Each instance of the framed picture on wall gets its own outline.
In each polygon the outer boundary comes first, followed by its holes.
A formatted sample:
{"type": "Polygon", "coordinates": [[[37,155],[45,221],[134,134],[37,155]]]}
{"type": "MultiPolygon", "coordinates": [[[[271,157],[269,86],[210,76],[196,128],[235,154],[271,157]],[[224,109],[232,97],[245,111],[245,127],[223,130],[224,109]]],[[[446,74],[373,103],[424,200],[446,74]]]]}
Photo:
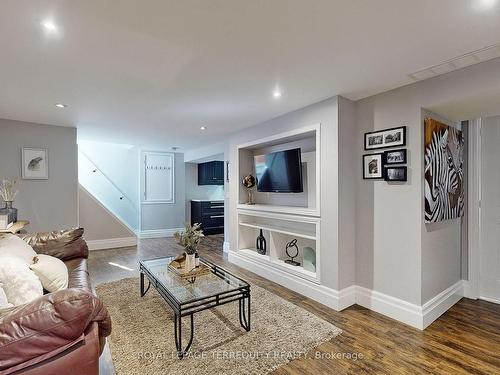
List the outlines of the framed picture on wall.
{"type": "Polygon", "coordinates": [[[384,160],[385,164],[389,165],[394,164],[406,164],[407,162],[407,150],[405,149],[399,149],[395,150],[385,151],[384,156],[384,160]]]}
{"type": "Polygon", "coordinates": [[[367,150],[396,147],[406,145],[406,126],[401,126],[403,127],[399,127],[372,132],[365,133],[364,138],[364,149],[367,150]]]}
{"type": "Polygon", "coordinates": [[[48,179],[48,165],[49,167],[48,158],[48,150],[43,148],[22,148],[22,179],[48,179]]]}
{"type": "Polygon", "coordinates": [[[363,155],[363,179],[383,179],[383,158],[384,154],[382,153],[363,155]]]}
{"type": "Polygon", "coordinates": [[[396,167],[387,167],[385,170],[385,180],[388,181],[407,181],[407,167],[405,166],[400,166],[396,167]]]}

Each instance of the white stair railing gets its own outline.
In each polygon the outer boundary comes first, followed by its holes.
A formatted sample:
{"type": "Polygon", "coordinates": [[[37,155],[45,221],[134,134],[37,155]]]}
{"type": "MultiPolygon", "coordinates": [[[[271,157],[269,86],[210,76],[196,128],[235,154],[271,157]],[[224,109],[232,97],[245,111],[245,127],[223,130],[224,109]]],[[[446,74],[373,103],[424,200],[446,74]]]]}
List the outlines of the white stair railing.
{"type": "Polygon", "coordinates": [[[139,227],[139,211],[137,205],[101,170],[97,166],[83,151],[78,150],[78,175],[79,183],[107,209],[128,227],[133,233],[137,231],[139,227]]]}

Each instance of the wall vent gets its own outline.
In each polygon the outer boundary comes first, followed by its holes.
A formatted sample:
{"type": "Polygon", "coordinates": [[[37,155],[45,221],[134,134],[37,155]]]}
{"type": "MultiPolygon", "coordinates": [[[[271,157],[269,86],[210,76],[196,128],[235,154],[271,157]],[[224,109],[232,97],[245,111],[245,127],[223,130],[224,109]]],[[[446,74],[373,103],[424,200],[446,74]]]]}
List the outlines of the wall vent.
{"type": "Polygon", "coordinates": [[[415,72],[407,75],[413,80],[418,81],[427,79],[472,65],[500,57],[500,44],[496,44],[454,58],[433,66],[415,72]]]}

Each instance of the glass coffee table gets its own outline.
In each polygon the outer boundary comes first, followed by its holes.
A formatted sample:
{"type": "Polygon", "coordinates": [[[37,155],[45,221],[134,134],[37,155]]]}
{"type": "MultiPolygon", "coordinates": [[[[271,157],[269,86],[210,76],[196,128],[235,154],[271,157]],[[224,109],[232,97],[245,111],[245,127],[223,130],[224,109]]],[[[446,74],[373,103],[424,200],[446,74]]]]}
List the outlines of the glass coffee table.
{"type": "Polygon", "coordinates": [[[250,331],[250,285],[245,281],[237,277],[220,267],[200,257],[200,262],[210,268],[211,273],[199,276],[192,282],[182,278],[168,268],[168,265],[175,257],[165,257],[161,258],[140,261],[140,293],[142,298],[152,285],[174,311],[174,335],[178,358],[183,358],[190,348],[193,340],[194,330],[194,314],[212,308],[229,303],[239,301],[239,320],[241,325],[246,331],[250,331]],[[186,347],[182,349],[182,337],[181,318],[190,316],[190,338],[186,347]],[[145,289],[145,277],[148,281],[148,285],[145,289]]]}

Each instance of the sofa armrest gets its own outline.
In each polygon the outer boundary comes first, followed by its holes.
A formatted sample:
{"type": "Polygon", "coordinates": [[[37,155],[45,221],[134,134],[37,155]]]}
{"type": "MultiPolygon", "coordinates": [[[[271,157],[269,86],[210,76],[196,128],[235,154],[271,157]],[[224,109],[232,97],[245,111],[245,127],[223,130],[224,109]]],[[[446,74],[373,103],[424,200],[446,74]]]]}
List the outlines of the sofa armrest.
{"type": "Polygon", "coordinates": [[[0,372],[16,366],[17,370],[25,363],[34,364],[57,355],[63,350],[75,345],[81,341],[88,326],[96,322],[99,328],[99,337],[107,337],[111,331],[111,321],[107,310],[99,299],[91,293],[77,289],[68,289],[45,295],[27,304],[3,310],[0,310],[0,372]]]}
{"type": "Polygon", "coordinates": [[[82,237],[84,232],[84,228],[75,228],[66,230],[29,234],[20,234],[18,236],[28,243],[37,253],[50,255],[58,258],[64,261],[80,257],[87,258],[88,256],[88,248],[86,242],[82,237]]]}

